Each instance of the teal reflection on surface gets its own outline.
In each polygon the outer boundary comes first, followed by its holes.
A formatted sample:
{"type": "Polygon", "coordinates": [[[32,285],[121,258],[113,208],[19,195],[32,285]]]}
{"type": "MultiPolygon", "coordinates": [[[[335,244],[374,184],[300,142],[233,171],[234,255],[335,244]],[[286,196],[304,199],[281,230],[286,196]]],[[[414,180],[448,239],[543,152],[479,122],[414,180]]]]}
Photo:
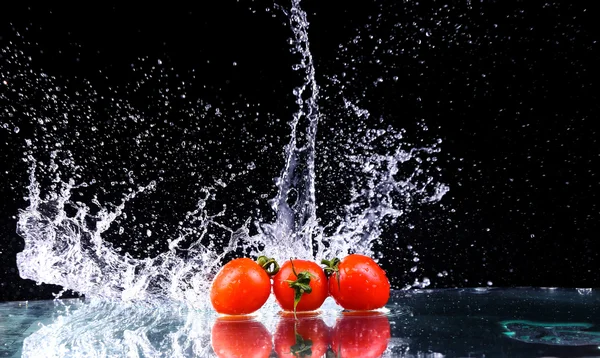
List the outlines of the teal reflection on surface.
{"type": "Polygon", "coordinates": [[[535,322],[523,320],[511,320],[502,322],[501,323],[504,329],[508,331],[503,333],[508,337],[529,343],[537,343],[558,345],[565,346],[596,345],[600,346],[600,332],[588,330],[595,325],[587,323],[561,323],[535,322]]]}
{"type": "Polygon", "coordinates": [[[294,319],[281,313],[272,299],[255,315],[244,318],[223,317],[209,311],[197,311],[181,305],[163,304],[159,306],[78,300],[41,301],[0,303],[0,357],[119,357],[123,356],[138,357],[323,357],[441,357],[566,356],[599,356],[600,296],[596,291],[585,295],[569,289],[548,290],[525,288],[521,289],[467,289],[394,291],[385,311],[370,313],[346,313],[328,299],[320,311],[294,319]]]}

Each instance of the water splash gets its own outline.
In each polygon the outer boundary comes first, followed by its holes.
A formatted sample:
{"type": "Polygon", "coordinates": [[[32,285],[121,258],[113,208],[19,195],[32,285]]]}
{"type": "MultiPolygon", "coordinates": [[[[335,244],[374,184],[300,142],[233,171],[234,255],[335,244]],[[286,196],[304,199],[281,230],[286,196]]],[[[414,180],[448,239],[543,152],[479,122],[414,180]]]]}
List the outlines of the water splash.
{"type": "Polygon", "coordinates": [[[296,103],[299,107],[290,123],[291,131],[290,140],[285,149],[285,164],[280,177],[277,179],[278,195],[270,201],[271,207],[276,214],[276,222],[272,224],[265,224],[261,226],[262,230],[261,240],[264,241],[267,255],[273,257],[298,257],[304,259],[313,259],[313,238],[319,234],[316,214],[315,183],[315,145],[319,113],[318,101],[319,91],[315,77],[315,70],[308,37],[308,22],[306,13],[300,7],[300,0],[294,0],[290,11],[283,11],[288,16],[293,33],[293,51],[301,55],[301,61],[293,68],[303,72],[302,84],[295,88],[293,92],[296,98],[296,103]]]}
{"type": "MultiPolygon", "coordinates": [[[[144,191],[152,190],[157,184],[153,182],[135,192],[124,195],[120,204],[113,207],[105,206],[94,200],[100,210],[94,215],[85,203],[71,201],[72,191],[78,187],[72,179],[67,182],[60,181],[61,187],[59,193],[52,193],[45,198],[41,198],[39,185],[35,177],[35,165],[30,172],[29,207],[20,213],[16,231],[25,240],[25,248],[17,257],[17,264],[21,276],[39,282],[55,284],[91,297],[129,301],[161,302],[167,300],[183,301],[200,308],[204,307],[207,286],[206,274],[213,272],[220,259],[215,252],[200,244],[201,238],[189,247],[185,259],[177,255],[177,243],[185,237],[181,236],[171,243],[170,250],[153,258],[135,259],[128,254],[122,255],[101,236],[122,213],[126,204],[144,191]],[[74,214],[67,215],[67,205],[76,210],[74,214]]],[[[196,218],[205,230],[215,217],[201,216],[196,218]]]]}
{"type": "MultiPolygon", "coordinates": [[[[290,122],[290,139],[284,150],[284,165],[276,182],[277,194],[268,202],[276,216],[272,222],[250,217],[231,226],[226,208],[215,211],[210,204],[215,192],[224,187],[230,178],[216,180],[217,186],[202,188],[196,207],[187,213],[174,231],[163,235],[168,244],[168,249],[154,256],[135,258],[107,240],[107,232],[119,223],[132,219],[125,214],[125,207],[151,194],[161,183],[153,181],[139,186],[140,178],[124,183],[130,187],[115,204],[101,202],[95,194],[90,205],[75,199],[75,190],[94,187],[75,173],[81,168],[67,149],[49,150],[50,159],[41,182],[36,175],[37,159],[29,154],[27,160],[30,165],[29,206],[20,212],[17,231],[25,242],[25,248],[16,258],[21,276],[38,282],[56,284],[89,297],[123,301],[140,301],[151,304],[167,301],[181,302],[200,309],[207,308],[207,286],[224,259],[242,252],[249,255],[265,254],[283,260],[293,257],[312,259],[344,255],[350,252],[374,254],[373,244],[381,238],[385,225],[397,223],[415,206],[437,202],[449,189],[427,172],[439,150],[439,142],[429,146],[411,147],[403,143],[404,132],[391,128],[364,128],[352,133],[341,132],[331,145],[343,143],[336,151],[341,166],[335,169],[340,178],[347,178],[347,200],[338,210],[342,213],[325,224],[320,223],[317,214],[315,161],[318,123],[323,117],[319,105],[319,90],[308,37],[308,22],[299,0],[294,0],[290,9],[283,9],[291,24],[293,52],[301,56],[294,69],[301,72],[301,84],[293,90],[298,108],[290,122]],[[251,222],[256,228],[257,233],[251,234],[251,222]],[[46,187],[43,180],[52,182],[46,187]]],[[[369,118],[369,112],[344,97],[345,115],[357,118],[369,118]]],[[[139,118],[132,105],[122,105],[135,118],[139,118]]],[[[152,229],[146,228],[137,235],[152,236],[152,229]]],[[[43,127],[52,125],[52,119],[38,123],[43,127]]]]}

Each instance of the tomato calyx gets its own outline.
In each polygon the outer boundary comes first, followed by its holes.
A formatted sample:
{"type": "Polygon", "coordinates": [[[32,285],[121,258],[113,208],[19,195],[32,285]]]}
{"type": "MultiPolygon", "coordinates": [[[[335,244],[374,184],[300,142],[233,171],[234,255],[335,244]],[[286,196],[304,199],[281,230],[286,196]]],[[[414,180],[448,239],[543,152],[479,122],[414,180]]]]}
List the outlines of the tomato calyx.
{"type": "Polygon", "coordinates": [[[274,258],[270,258],[266,256],[259,256],[256,261],[258,265],[262,267],[270,277],[278,273],[280,268],[279,264],[278,264],[274,258]]]}
{"type": "Polygon", "coordinates": [[[296,312],[296,308],[302,297],[304,293],[310,294],[312,292],[312,288],[310,285],[310,281],[313,276],[310,272],[306,271],[302,271],[299,273],[296,272],[293,262],[294,261],[290,259],[292,270],[297,279],[294,281],[286,280],[290,288],[294,289],[294,316],[297,320],[296,312]]]}
{"type": "Polygon", "coordinates": [[[289,352],[295,357],[299,357],[312,356],[312,348],[313,342],[309,339],[304,339],[297,331],[296,323],[294,327],[295,340],[295,344],[290,347],[291,351],[289,352]]]}
{"type": "Polygon", "coordinates": [[[340,260],[339,258],[334,258],[330,260],[324,259],[321,260],[321,264],[325,266],[324,271],[327,278],[329,278],[334,274],[336,274],[336,277],[338,285],[338,289],[341,289],[340,284],[339,266],[340,260]]]}

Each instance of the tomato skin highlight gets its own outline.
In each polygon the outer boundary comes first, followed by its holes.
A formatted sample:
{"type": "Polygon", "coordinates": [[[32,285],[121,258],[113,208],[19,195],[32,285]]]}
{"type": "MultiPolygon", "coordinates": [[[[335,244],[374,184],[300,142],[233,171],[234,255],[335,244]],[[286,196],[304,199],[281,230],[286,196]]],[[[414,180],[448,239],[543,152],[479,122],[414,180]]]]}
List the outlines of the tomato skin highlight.
{"type": "Polygon", "coordinates": [[[263,324],[257,321],[250,319],[238,319],[234,320],[223,317],[219,317],[213,326],[211,334],[211,343],[213,350],[218,357],[241,357],[266,358],[270,356],[272,350],[271,335],[263,324]]]}
{"type": "Polygon", "coordinates": [[[325,355],[330,341],[330,332],[328,327],[321,318],[316,317],[293,319],[295,318],[287,317],[281,319],[278,324],[274,336],[274,347],[278,357],[297,357],[292,352],[292,347],[297,343],[295,334],[297,333],[305,340],[309,340],[312,342],[311,349],[312,355],[304,355],[304,357],[321,357],[325,355]]]}
{"type": "MultiPolygon", "coordinates": [[[[297,312],[317,310],[321,306],[328,295],[327,279],[322,268],[314,262],[305,260],[293,260],[293,264],[296,274],[305,271],[311,273],[310,285],[312,292],[303,294],[296,308],[297,312]]],[[[298,277],[294,274],[291,262],[287,260],[281,267],[279,271],[273,278],[273,292],[278,303],[283,310],[288,311],[293,311],[294,307],[294,298],[295,294],[294,289],[290,288],[288,281],[295,281],[298,277]]]]}
{"type": "Polygon", "coordinates": [[[371,310],[381,308],[388,302],[390,294],[390,285],[384,270],[380,268],[378,264],[370,258],[366,256],[357,254],[353,254],[346,257],[339,262],[338,268],[338,272],[334,272],[329,278],[329,293],[333,297],[337,304],[348,310],[371,310]]]}
{"type": "Polygon", "coordinates": [[[231,261],[222,267],[214,279],[211,287],[210,296],[211,302],[214,308],[218,313],[232,315],[240,315],[249,314],[261,308],[267,300],[271,291],[270,277],[264,269],[254,261],[248,258],[239,258],[231,261]]]}
{"type": "Polygon", "coordinates": [[[391,327],[388,319],[384,314],[372,312],[370,315],[365,312],[360,315],[352,314],[343,314],[337,321],[332,333],[331,347],[336,356],[347,358],[358,357],[363,358],[380,357],[387,348],[391,335],[391,327]]]}

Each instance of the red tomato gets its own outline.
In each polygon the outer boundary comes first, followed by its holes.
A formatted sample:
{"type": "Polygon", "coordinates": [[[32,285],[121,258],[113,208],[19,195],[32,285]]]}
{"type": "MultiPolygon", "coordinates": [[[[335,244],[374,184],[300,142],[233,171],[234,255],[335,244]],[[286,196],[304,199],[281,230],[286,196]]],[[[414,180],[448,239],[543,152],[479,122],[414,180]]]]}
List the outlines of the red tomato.
{"type": "Polygon", "coordinates": [[[343,259],[336,265],[335,259],[330,262],[323,260],[322,263],[327,264],[333,264],[333,268],[325,268],[332,273],[329,280],[329,293],[339,305],[348,310],[371,310],[383,307],[388,301],[390,294],[390,285],[385,272],[381,269],[377,263],[367,256],[356,254],[352,254],[343,259]]]}
{"type": "Polygon", "coordinates": [[[277,301],[282,309],[287,311],[312,311],[318,309],[322,304],[328,295],[327,279],[322,268],[314,262],[303,260],[293,260],[293,268],[292,261],[288,261],[282,265],[280,270],[273,278],[273,291],[277,301]],[[299,298],[297,305],[294,310],[294,304],[296,298],[299,298]]]}
{"type": "Polygon", "coordinates": [[[334,352],[336,357],[342,357],[346,358],[357,357],[365,358],[380,357],[386,349],[391,337],[391,330],[388,318],[384,314],[374,313],[370,315],[363,313],[361,315],[353,314],[344,314],[338,320],[333,330],[332,336],[331,347],[334,352]]]}
{"type": "Polygon", "coordinates": [[[235,320],[219,317],[212,328],[211,339],[212,347],[217,357],[225,357],[229,358],[236,357],[247,357],[258,358],[269,357],[272,350],[271,335],[262,323],[251,319],[237,319],[235,320]]]}
{"type": "Polygon", "coordinates": [[[265,269],[256,262],[248,258],[239,258],[231,261],[222,267],[214,279],[211,288],[210,294],[211,302],[214,308],[218,313],[234,315],[240,315],[252,313],[262,307],[270,295],[271,289],[271,284],[269,275],[265,269]]]}
{"type": "Polygon", "coordinates": [[[292,318],[282,318],[279,322],[274,336],[275,350],[278,357],[321,357],[326,354],[329,343],[329,327],[319,318],[306,318],[304,317],[297,320],[292,318]]]}

